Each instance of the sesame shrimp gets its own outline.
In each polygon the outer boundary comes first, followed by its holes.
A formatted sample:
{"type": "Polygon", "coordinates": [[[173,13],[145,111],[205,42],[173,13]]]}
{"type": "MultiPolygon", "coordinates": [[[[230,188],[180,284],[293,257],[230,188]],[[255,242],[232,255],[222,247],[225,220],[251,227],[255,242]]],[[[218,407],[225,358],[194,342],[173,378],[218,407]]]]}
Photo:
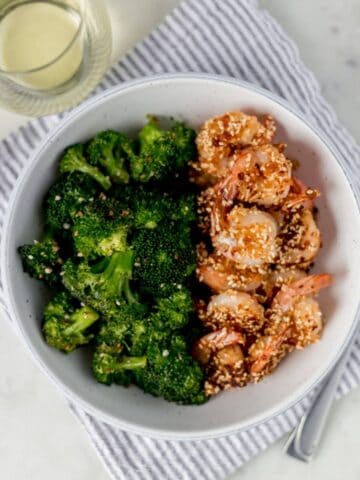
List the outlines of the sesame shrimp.
{"type": "Polygon", "coordinates": [[[255,384],[274,370],[287,353],[291,352],[295,348],[286,342],[290,328],[290,327],[285,324],[281,326],[276,334],[270,335],[263,335],[257,338],[248,351],[247,361],[250,377],[255,384]]]}
{"type": "Polygon", "coordinates": [[[209,333],[202,337],[193,345],[192,354],[195,359],[202,365],[207,364],[210,360],[211,356],[225,347],[233,345],[241,345],[245,343],[245,338],[243,334],[237,331],[224,327],[222,329],[209,333]]]}
{"type": "Polygon", "coordinates": [[[321,311],[318,303],[313,297],[320,289],[328,287],[332,282],[331,276],[327,274],[310,275],[288,285],[284,284],[275,297],[269,311],[268,326],[265,330],[265,335],[257,339],[249,349],[248,354],[248,361],[250,365],[250,372],[255,382],[273,370],[286,353],[295,348],[301,349],[319,339],[323,324],[321,311]]]}
{"type": "Polygon", "coordinates": [[[224,205],[218,205],[221,199],[215,202],[211,214],[211,228],[210,233],[212,240],[214,246],[220,254],[232,260],[242,267],[258,267],[273,262],[277,254],[277,246],[276,239],[278,232],[278,226],[276,221],[272,215],[266,212],[260,210],[255,207],[247,208],[240,205],[234,206],[227,215],[224,211],[224,205]]]}
{"type": "Polygon", "coordinates": [[[246,268],[242,268],[235,262],[224,256],[214,253],[203,258],[199,263],[196,271],[198,280],[210,287],[212,291],[219,293],[231,289],[238,291],[254,293],[263,283],[267,275],[267,269],[246,268]]]}
{"type": "Polygon", "coordinates": [[[256,382],[273,371],[283,357],[293,350],[303,348],[318,341],[323,329],[323,316],[315,295],[332,282],[329,274],[309,275],[309,271],[321,246],[321,235],[316,223],[314,202],[320,194],[319,190],[309,187],[292,175],[297,164],[286,157],[284,143],[272,144],[276,126],[270,116],[262,120],[240,112],[230,112],[209,120],[203,125],[197,138],[198,160],[190,165],[190,179],[200,187],[197,207],[199,238],[196,274],[200,286],[195,304],[198,320],[210,332],[195,344],[193,352],[205,372],[205,392],[211,395],[235,385],[244,386],[250,381],[256,382]]]}
{"type": "Polygon", "coordinates": [[[211,297],[204,315],[200,315],[200,319],[206,327],[216,330],[220,328],[229,326],[232,329],[254,333],[260,330],[263,326],[265,321],[264,308],[254,297],[247,293],[233,290],[229,290],[211,297]]]}
{"type": "Polygon", "coordinates": [[[253,203],[266,207],[278,205],[288,196],[292,182],[291,176],[292,170],[292,163],[284,156],[283,151],[285,145],[265,145],[255,148],[249,148],[234,155],[232,168],[225,180],[223,188],[228,200],[235,197],[242,202],[253,203]]]}
{"type": "Polygon", "coordinates": [[[235,386],[244,386],[247,382],[248,374],[245,368],[244,355],[241,346],[245,341],[243,335],[237,332],[224,328],[223,329],[210,333],[199,339],[194,346],[192,352],[194,358],[201,364],[205,371],[206,379],[204,386],[205,395],[215,395],[221,390],[225,390],[235,386]]]}
{"type": "Polygon", "coordinates": [[[199,282],[206,284],[213,292],[218,293],[224,292],[228,290],[232,290],[249,293],[255,297],[257,301],[263,303],[272,299],[275,293],[280,289],[283,284],[288,284],[305,277],[306,275],[305,271],[300,269],[295,266],[285,266],[279,265],[274,268],[243,268],[233,261],[223,256],[213,253],[202,257],[198,264],[196,271],[199,282]]]}
{"type": "Polygon", "coordinates": [[[272,300],[274,296],[280,289],[284,285],[290,284],[307,276],[306,275],[305,271],[300,269],[295,266],[288,266],[278,265],[272,270],[269,269],[268,274],[263,280],[262,285],[262,289],[265,295],[268,302],[272,300]]]}
{"type": "Polygon", "coordinates": [[[321,246],[321,235],[316,223],[313,212],[313,201],[319,195],[318,191],[312,189],[308,189],[302,184],[302,193],[291,193],[284,203],[280,211],[273,214],[277,219],[280,227],[280,231],[277,239],[279,250],[279,263],[284,265],[298,265],[303,268],[307,268],[315,258],[321,246]]]}
{"type": "Polygon", "coordinates": [[[282,210],[286,211],[292,208],[301,206],[307,209],[313,209],[314,205],[314,200],[321,195],[319,190],[307,187],[299,178],[293,177],[290,189],[289,194],[285,199],[282,205],[282,210]]]}
{"type": "Polygon", "coordinates": [[[239,345],[231,345],[233,346],[228,346],[216,352],[216,353],[206,367],[206,379],[204,383],[204,390],[206,395],[212,396],[217,394],[222,390],[227,390],[233,387],[244,387],[248,382],[249,378],[249,374],[246,369],[245,357],[241,348],[239,345]]]}
{"type": "Polygon", "coordinates": [[[255,146],[269,143],[274,135],[276,129],[274,121],[271,116],[265,116],[260,123],[256,116],[248,115],[239,111],[234,111],[210,119],[203,125],[197,137],[196,141],[199,157],[198,161],[192,164],[193,170],[193,178],[195,182],[201,185],[205,185],[214,184],[225,175],[227,169],[232,166],[232,157],[234,153],[248,146],[255,146]]]}

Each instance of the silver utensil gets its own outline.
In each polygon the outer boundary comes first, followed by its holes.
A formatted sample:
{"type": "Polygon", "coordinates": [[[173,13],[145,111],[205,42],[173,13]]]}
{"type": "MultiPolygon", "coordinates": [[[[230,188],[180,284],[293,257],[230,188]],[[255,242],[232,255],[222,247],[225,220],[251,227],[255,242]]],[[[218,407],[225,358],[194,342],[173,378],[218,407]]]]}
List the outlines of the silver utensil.
{"type": "Polygon", "coordinates": [[[323,383],[314,399],[310,408],[307,412],[301,419],[299,425],[293,430],[284,446],[284,449],[288,455],[305,462],[311,461],[320,443],[335,396],[336,391],[351,354],[352,349],[358,336],[359,330],[359,324],[349,341],[344,353],[334,368],[323,383]]]}

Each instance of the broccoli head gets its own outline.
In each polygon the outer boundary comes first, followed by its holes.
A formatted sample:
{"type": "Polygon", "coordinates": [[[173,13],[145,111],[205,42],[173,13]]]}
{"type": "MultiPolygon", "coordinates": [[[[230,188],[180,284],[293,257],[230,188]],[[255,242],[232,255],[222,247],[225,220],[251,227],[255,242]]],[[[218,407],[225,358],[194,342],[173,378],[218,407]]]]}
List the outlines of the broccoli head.
{"type": "Polygon", "coordinates": [[[62,279],[64,285],[74,297],[99,311],[104,313],[115,310],[117,306],[127,303],[131,303],[137,301],[130,288],[130,280],[132,276],[133,260],[134,256],[132,250],[128,250],[121,252],[117,252],[110,256],[103,258],[95,264],[91,264],[83,259],[79,264],[72,259],[68,259],[63,266],[62,279]]]}
{"type": "Polygon", "coordinates": [[[167,330],[167,331],[180,329],[188,325],[190,313],[194,310],[192,298],[189,289],[182,288],[181,290],[177,291],[168,297],[158,299],[155,309],[155,313],[152,314],[151,319],[154,326],[160,331],[167,330]]]}
{"type": "Polygon", "coordinates": [[[45,308],[44,313],[43,333],[46,341],[48,344],[64,352],[71,352],[81,345],[87,344],[93,339],[94,335],[89,333],[89,329],[99,318],[99,314],[90,307],[86,306],[81,307],[79,303],[75,300],[66,292],[61,292],[54,297],[45,308]]]}
{"type": "Polygon", "coordinates": [[[96,166],[90,165],[84,155],[84,144],[77,144],[67,148],[64,154],[60,160],[59,167],[60,173],[64,173],[81,172],[88,175],[101,185],[103,189],[107,190],[111,187],[111,183],[108,177],[103,174],[96,166]]]}
{"type": "Polygon", "coordinates": [[[156,117],[148,116],[148,122],[139,133],[139,147],[137,152],[129,151],[130,163],[130,171],[133,179],[141,182],[170,180],[184,171],[186,164],[196,156],[195,139],[196,135],[194,131],[181,123],[177,123],[168,130],[162,130],[159,125],[156,117]]]}
{"type": "Polygon", "coordinates": [[[137,385],[141,387],[144,391],[155,396],[162,396],[165,400],[183,404],[202,404],[206,399],[203,390],[204,375],[200,367],[194,360],[188,351],[186,343],[184,339],[181,335],[174,333],[169,336],[165,333],[154,329],[150,336],[148,347],[146,352],[147,364],[145,368],[137,370],[134,373],[137,385]]]}
{"type": "Polygon", "coordinates": [[[147,332],[148,330],[146,316],[147,308],[139,303],[133,303],[118,307],[114,310],[110,314],[103,323],[97,337],[97,346],[93,361],[93,371],[95,376],[99,382],[109,384],[114,382],[127,385],[133,381],[132,369],[143,368],[146,364],[146,357],[143,355],[146,349],[147,343],[147,332]],[[123,354],[126,349],[127,354],[123,354]]]}
{"type": "Polygon", "coordinates": [[[21,258],[24,271],[32,277],[43,281],[50,286],[53,287],[59,284],[61,285],[61,279],[60,274],[63,261],[60,255],[60,248],[57,242],[52,238],[46,237],[41,241],[36,241],[32,244],[22,245],[18,249],[21,258]]]}
{"type": "Polygon", "coordinates": [[[97,134],[89,143],[86,151],[90,163],[97,167],[103,167],[111,179],[115,183],[129,183],[129,174],[127,170],[127,165],[128,152],[132,150],[132,141],[124,134],[111,130],[107,130],[97,134]]]}
{"type": "Polygon", "coordinates": [[[92,366],[93,373],[98,382],[109,385],[115,383],[126,386],[131,384],[134,380],[133,374],[137,371],[143,369],[146,365],[147,361],[145,356],[136,357],[124,355],[122,352],[122,348],[120,345],[116,346],[109,346],[105,344],[99,344],[96,349],[93,357],[92,366]]]}
{"type": "Polygon", "coordinates": [[[192,194],[172,195],[170,193],[154,189],[148,190],[149,189],[138,187],[132,197],[132,209],[135,227],[140,228],[154,228],[163,220],[172,220],[190,222],[196,220],[196,203],[195,198],[192,194]]]}
{"type": "Polygon", "coordinates": [[[162,222],[158,227],[152,230],[139,230],[135,235],[133,241],[133,246],[135,255],[134,270],[134,279],[138,281],[140,289],[145,292],[156,297],[163,297],[172,293],[186,284],[189,278],[195,269],[196,261],[196,255],[194,246],[192,242],[190,229],[187,225],[170,222],[162,222]]]}
{"type": "Polygon", "coordinates": [[[173,220],[183,222],[195,222],[197,219],[197,198],[195,194],[188,192],[190,193],[185,193],[179,196],[175,200],[175,204],[170,214],[170,218],[173,220]]]}
{"type": "Polygon", "coordinates": [[[98,337],[99,342],[112,346],[120,343],[126,346],[127,351],[132,355],[142,355],[146,349],[147,341],[147,334],[150,323],[147,315],[148,309],[146,305],[136,302],[129,304],[123,304],[110,311],[104,316],[105,320],[100,330],[98,337]]]}
{"type": "Polygon", "coordinates": [[[151,188],[147,185],[127,185],[126,187],[114,189],[114,196],[122,206],[122,210],[128,213],[128,218],[137,229],[145,228],[149,229],[153,229],[163,220],[169,220],[191,222],[196,220],[196,196],[191,193],[187,193],[176,195],[170,193],[153,187],[151,188]]]}
{"type": "Polygon", "coordinates": [[[82,210],[86,204],[93,201],[97,194],[97,188],[96,184],[92,178],[82,173],[75,172],[68,175],[62,175],[58,181],[52,185],[47,194],[44,202],[45,220],[50,230],[56,232],[60,232],[70,229],[72,222],[72,217],[82,210]]]}
{"type": "Polygon", "coordinates": [[[109,256],[116,252],[127,250],[127,238],[129,227],[120,216],[115,218],[110,215],[111,207],[108,202],[98,200],[83,210],[81,215],[74,218],[74,223],[72,231],[75,249],[78,253],[78,255],[89,259],[95,258],[98,256],[109,256]]]}

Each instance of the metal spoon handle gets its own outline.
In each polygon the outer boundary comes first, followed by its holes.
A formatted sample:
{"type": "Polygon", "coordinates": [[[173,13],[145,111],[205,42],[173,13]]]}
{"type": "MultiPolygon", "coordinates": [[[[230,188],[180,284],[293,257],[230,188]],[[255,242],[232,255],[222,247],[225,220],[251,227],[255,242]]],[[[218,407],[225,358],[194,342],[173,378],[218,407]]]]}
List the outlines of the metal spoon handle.
{"type": "Polygon", "coordinates": [[[320,389],[311,406],[307,413],[301,419],[299,424],[294,430],[290,436],[285,446],[286,452],[291,456],[307,462],[311,460],[320,442],[335,396],[336,391],[351,354],[352,349],[357,337],[357,331],[349,342],[345,352],[320,389]]]}

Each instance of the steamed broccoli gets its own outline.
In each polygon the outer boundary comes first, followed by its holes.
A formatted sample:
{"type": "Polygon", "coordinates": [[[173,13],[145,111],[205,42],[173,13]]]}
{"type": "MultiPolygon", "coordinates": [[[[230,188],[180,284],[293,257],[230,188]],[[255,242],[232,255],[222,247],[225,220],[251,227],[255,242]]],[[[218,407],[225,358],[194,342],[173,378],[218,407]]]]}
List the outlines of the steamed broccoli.
{"type": "Polygon", "coordinates": [[[123,384],[128,384],[134,381],[131,370],[135,368],[143,368],[146,364],[146,357],[143,355],[146,349],[147,341],[148,323],[146,317],[146,307],[137,303],[130,304],[121,306],[111,312],[111,316],[106,319],[101,328],[97,337],[97,346],[92,364],[94,374],[99,382],[109,384],[113,382],[123,384]],[[128,353],[124,354],[125,349],[128,353]]]}
{"type": "Polygon", "coordinates": [[[184,288],[183,288],[166,298],[159,298],[155,307],[155,313],[152,314],[151,321],[156,328],[161,331],[171,331],[181,329],[188,324],[190,315],[194,310],[192,298],[189,290],[184,288]]]}
{"type": "Polygon", "coordinates": [[[82,210],[81,209],[93,201],[97,194],[97,185],[91,177],[79,172],[75,172],[71,174],[62,175],[58,181],[52,185],[47,194],[44,202],[45,220],[50,230],[57,232],[61,232],[70,229],[72,222],[72,217],[82,210]]]}
{"type": "Polygon", "coordinates": [[[200,334],[195,328],[195,313],[190,289],[193,283],[196,263],[196,189],[186,181],[187,162],[196,157],[195,132],[181,123],[174,123],[167,129],[161,128],[155,117],[148,117],[148,121],[135,140],[113,130],[101,131],[84,145],[79,144],[68,147],[59,162],[59,177],[49,190],[44,200],[45,226],[46,234],[41,242],[19,248],[25,271],[56,289],[56,295],[44,309],[42,330],[46,343],[64,352],[71,352],[78,347],[91,343],[94,347],[92,359],[92,371],[98,381],[105,384],[137,385],[146,392],[182,404],[199,404],[205,401],[203,372],[191,355],[190,346],[200,334]]]}
{"type": "Polygon", "coordinates": [[[24,271],[32,277],[43,281],[52,287],[62,283],[61,282],[60,273],[63,261],[60,255],[60,248],[57,242],[50,236],[45,236],[42,241],[36,241],[32,244],[27,244],[19,247],[18,249],[22,262],[24,271]]]}
{"type": "Polygon", "coordinates": [[[154,329],[151,333],[148,346],[146,352],[147,364],[145,368],[137,370],[134,373],[137,385],[141,387],[144,391],[155,396],[161,396],[166,400],[184,404],[202,404],[206,399],[203,390],[204,375],[200,367],[194,360],[188,351],[187,345],[183,336],[175,333],[171,334],[154,329]]]}
{"type": "Polygon", "coordinates": [[[171,179],[183,172],[188,162],[196,157],[195,139],[196,133],[181,123],[177,123],[168,130],[162,130],[159,126],[157,119],[149,115],[148,122],[145,126],[139,133],[139,146],[138,151],[129,151],[131,176],[134,180],[142,182],[155,181],[162,181],[171,179]]]}
{"type": "Polygon", "coordinates": [[[90,176],[97,182],[106,190],[107,190],[111,187],[111,183],[108,177],[102,174],[98,168],[93,166],[88,163],[84,155],[84,146],[81,144],[77,144],[67,148],[59,163],[59,169],[60,173],[64,173],[81,172],[90,176]]]}
{"type": "Polygon", "coordinates": [[[91,259],[100,256],[109,256],[116,252],[122,251],[127,249],[127,238],[129,227],[119,216],[115,219],[109,215],[110,211],[106,208],[105,202],[101,202],[102,204],[100,208],[95,204],[84,210],[83,214],[74,218],[74,224],[72,230],[75,248],[79,256],[91,259]]]}
{"type": "Polygon", "coordinates": [[[78,302],[71,297],[67,292],[61,292],[56,295],[45,308],[44,313],[43,333],[47,343],[56,348],[65,352],[70,352],[80,346],[88,343],[93,339],[94,335],[89,333],[89,329],[99,318],[99,314],[90,307],[86,306],[81,307],[78,302]]]}
{"type": "Polygon", "coordinates": [[[124,212],[128,211],[129,218],[132,222],[135,228],[142,228],[153,229],[163,220],[172,220],[177,221],[192,222],[196,220],[196,197],[193,193],[173,194],[154,187],[151,188],[147,185],[128,185],[120,189],[118,187],[113,193],[120,206],[121,203],[124,212]]]}
{"type": "Polygon", "coordinates": [[[147,189],[139,185],[138,187],[134,188],[130,196],[130,205],[133,221],[135,228],[144,228],[151,229],[156,227],[160,220],[168,217],[170,197],[165,193],[160,192],[153,189],[147,189]]]}
{"type": "Polygon", "coordinates": [[[184,224],[178,224],[171,222],[162,222],[156,229],[150,230],[139,230],[136,234],[133,240],[133,246],[135,255],[134,270],[134,279],[138,281],[140,289],[145,292],[156,297],[161,297],[169,295],[186,284],[196,265],[196,255],[194,246],[191,237],[190,228],[184,224]]]}
{"type": "Polygon", "coordinates": [[[177,292],[167,299],[158,300],[156,310],[149,314],[144,306],[137,303],[121,306],[111,312],[110,316],[104,321],[97,337],[98,343],[93,360],[93,372],[99,382],[109,384],[114,382],[125,385],[135,382],[146,392],[156,396],[163,396],[166,400],[185,404],[194,403],[198,404],[206,401],[203,392],[203,373],[188,351],[184,337],[178,332],[188,323],[190,313],[193,309],[190,292],[184,290],[177,292]]]}
{"type": "Polygon", "coordinates": [[[127,170],[127,152],[132,151],[132,141],[124,134],[112,130],[109,130],[98,133],[89,143],[86,152],[89,158],[89,162],[96,167],[103,167],[111,179],[116,183],[128,183],[129,179],[129,174],[127,170]]]}
{"type": "Polygon", "coordinates": [[[91,266],[85,259],[78,264],[73,259],[69,259],[64,263],[62,280],[64,285],[74,297],[100,311],[105,313],[116,309],[116,306],[127,302],[131,303],[136,301],[136,298],[132,292],[130,286],[130,280],[132,276],[133,260],[134,256],[132,251],[128,249],[122,252],[116,252],[112,256],[106,257],[91,266]]]}
{"type": "Polygon", "coordinates": [[[147,361],[145,356],[135,357],[124,355],[121,346],[114,346],[110,347],[105,344],[101,344],[96,348],[92,363],[92,368],[95,378],[101,383],[109,385],[115,383],[126,386],[134,382],[133,374],[146,366],[147,361]]]}

